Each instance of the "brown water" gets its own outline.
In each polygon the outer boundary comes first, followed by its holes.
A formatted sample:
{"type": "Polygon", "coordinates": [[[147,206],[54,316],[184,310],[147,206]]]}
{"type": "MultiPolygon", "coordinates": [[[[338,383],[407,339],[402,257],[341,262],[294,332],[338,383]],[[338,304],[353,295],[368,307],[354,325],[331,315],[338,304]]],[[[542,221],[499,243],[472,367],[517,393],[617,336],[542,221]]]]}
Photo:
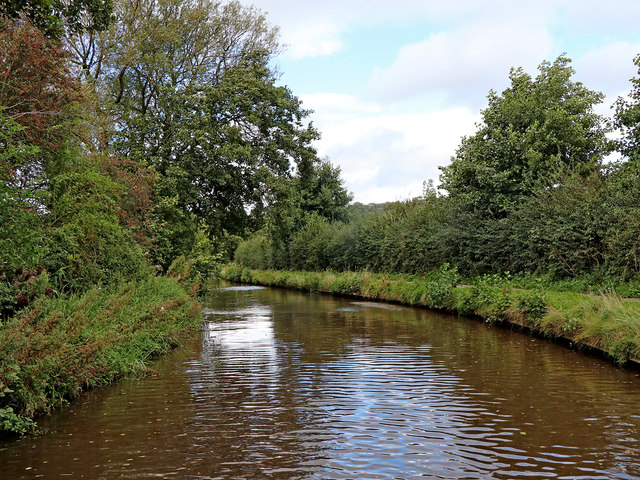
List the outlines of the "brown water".
{"type": "Polygon", "coordinates": [[[249,478],[384,478],[501,479],[514,478],[640,479],[640,379],[637,374],[539,339],[476,322],[417,309],[265,289],[230,288],[213,291],[202,335],[154,365],[160,375],[122,383],[84,396],[70,408],[41,421],[42,435],[0,444],[0,478],[174,479],[249,478]]]}

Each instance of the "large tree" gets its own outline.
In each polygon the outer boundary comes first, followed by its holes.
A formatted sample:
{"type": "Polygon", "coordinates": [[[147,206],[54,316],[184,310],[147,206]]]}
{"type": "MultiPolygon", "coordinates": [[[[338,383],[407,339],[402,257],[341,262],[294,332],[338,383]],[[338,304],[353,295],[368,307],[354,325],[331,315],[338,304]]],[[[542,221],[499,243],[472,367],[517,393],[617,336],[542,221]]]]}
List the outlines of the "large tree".
{"type": "Polygon", "coordinates": [[[511,208],[531,195],[536,189],[553,187],[568,173],[587,174],[597,168],[607,150],[606,121],[594,111],[594,106],[603,100],[603,94],[588,89],[572,79],[574,72],[567,57],[560,56],[552,63],[544,61],[539,67],[539,75],[534,79],[520,68],[510,70],[511,86],[499,95],[491,90],[488,99],[488,107],[482,111],[482,120],[475,135],[464,138],[449,166],[442,168],[441,182],[452,198],[457,198],[488,218],[503,218],[511,208]]]}
{"type": "Polygon", "coordinates": [[[0,18],[0,110],[1,124],[0,149],[5,150],[0,157],[0,168],[2,176],[8,187],[19,189],[21,198],[31,198],[30,205],[35,208],[35,204],[43,201],[42,192],[46,187],[48,174],[55,168],[60,146],[71,137],[69,125],[76,117],[74,110],[81,97],[79,85],[70,73],[68,66],[68,55],[57,41],[49,39],[28,21],[16,22],[0,18]],[[12,149],[19,153],[9,155],[12,149]]]}
{"type": "MultiPolygon", "coordinates": [[[[615,105],[614,126],[620,133],[620,139],[615,142],[618,150],[625,158],[636,162],[640,160],[640,76],[635,76],[630,80],[632,88],[627,98],[618,97],[615,105]]],[[[635,57],[634,62],[640,73],[640,55],[635,57]]]]}
{"type": "Polygon", "coordinates": [[[264,57],[258,54],[227,70],[218,84],[198,88],[192,87],[171,95],[161,97],[161,107],[172,113],[172,123],[167,130],[164,116],[149,117],[142,130],[131,133],[144,137],[147,144],[159,146],[146,154],[164,177],[162,194],[166,196],[177,195],[182,207],[205,220],[216,234],[224,229],[238,234],[253,225],[248,223],[255,213],[265,211],[274,177],[292,178],[293,169],[312,172],[317,159],[310,142],[318,137],[317,131],[303,122],[306,113],[299,101],[286,87],[277,86],[264,57]]]}
{"type": "Polygon", "coordinates": [[[0,4],[0,14],[16,20],[22,16],[26,18],[46,35],[57,39],[66,33],[73,34],[83,32],[89,33],[104,30],[109,24],[112,19],[113,6],[111,0],[3,0],[0,4]]]}
{"type": "Polygon", "coordinates": [[[218,237],[259,228],[266,220],[266,211],[277,204],[280,212],[294,208],[296,218],[306,211],[316,211],[330,218],[339,218],[349,198],[340,182],[337,171],[318,158],[311,143],[320,136],[306,118],[309,113],[287,87],[277,85],[278,78],[269,61],[279,50],[277,29],[269,25],[261,11],[235,1],[221,2],[213,0],[119,0],[114,4],[118,20],[107,31],[97,35],[85,34],[75,37],[72,45],[76,67],[94,91],[96,118],[93,135],[95,148],[112,150],[139,162],[152,165],[160,175],[158,183],[158,223],[166,226],[163,253],[158,255],[165,264],[177,252],[172,246],[181,237],[182,249],[190,247],[183,239],[192,235],[200,221],[204,220],[210,233],[218,237]]]}

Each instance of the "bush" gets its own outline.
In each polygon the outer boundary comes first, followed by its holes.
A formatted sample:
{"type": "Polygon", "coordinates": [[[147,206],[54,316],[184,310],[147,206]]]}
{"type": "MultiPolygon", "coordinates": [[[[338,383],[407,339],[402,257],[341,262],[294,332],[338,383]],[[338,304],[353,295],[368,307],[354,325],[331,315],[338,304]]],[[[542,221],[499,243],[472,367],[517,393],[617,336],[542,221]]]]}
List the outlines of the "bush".
{"type": "Polygon", "coordinates": [[[0,276],[0,321],[5,321],[19,311],[26,307],[37,298],[43,295],[53,296],[54,292],[49,284],[49,276],[45,269],[41,267],[31,271],[19,267],[8,275],[0,276]]]}
{"type": "Polygon", "coordinates": [[[548,301],[546,296],[542,290],[533,290],[531,291],[526,291],[519,294],[516,303],[517,310],[525,315],[528,322],[536,325],[547,311],[547,305],[548,301]]]}
{"type": "Polygon", "coordinates": [[[189,256],[193,259],[193,267],[203,278],[207,278],[211,275],[216,273],[219,269],[219,263],[222,258],[222,254],[216,251],[212,242],[205,224],[202,222],[195,235],[194,245],[189,256]]]}
{"type": "Polygon", "coordinates": [[[360,275],[356,273],[340,273],[334,278],[330,285],[330,290],[332,293],[343,294],[354,294],[359,293],[362,287],[362,279],[360,275]]]}
{"type": "Polygon", "coordinates": [[[329,265],[332,256],[331,245],[334,235],[328,220],[317,215],[310,215],[303,227],[294,234],[289,245],[289,266],[296,270],[318,271],[326,269],[329,265]]]}
{"type": "Polygon", "coordinates": [[[264,233],[258,232],[248,239],[239,244],[235,252],[234,258],[237,263],[255,269],[266,269],[271,267],[272,263],[272,249],[269,241],[264,233]]]}
{"type": "Polygon", "coordinates": [[[59,290],[72,291],[86,290],[96,285],[114,285],[126,279],[141,278],[149,273],[149,266],[141,247],[135,241],[130,231],[121,226],[118,216],[118,198],[119,186],[101,172],[86,159],[78,157],[74,152],[65,150],[61,154],[61,160],[65,165],[52,181],[51,217],[55,220],[49,231],[43,250],[43,264],[51,274],[52,280],[59,290]]]}

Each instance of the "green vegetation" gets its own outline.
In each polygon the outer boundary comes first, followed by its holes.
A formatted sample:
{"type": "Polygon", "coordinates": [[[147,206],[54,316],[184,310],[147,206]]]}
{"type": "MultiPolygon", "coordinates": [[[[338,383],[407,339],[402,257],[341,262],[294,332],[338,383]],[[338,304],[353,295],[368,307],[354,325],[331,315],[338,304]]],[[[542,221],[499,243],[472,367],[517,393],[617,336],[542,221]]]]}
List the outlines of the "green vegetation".
{"type": "Polygon", "coordinates": [[[0,346],[0,431],[24,432],[36,414],[47,411],[86,388],[141,370],[144,361],[175,343],[176,332],[198,320],[194,297],[201,281],[234,257],[238,264],[264,270],[258,274],[239,266],[224,271],[233,279],[301,288],[386,299],[479,316],[491,321],[522,319],[529,328],[603,348],[620,361],[637,354],[635,307],[612,296],[604,300],[554,290],[594,292],[612,288],[620,295],[640,295],[640,167],[639,159],[640,79],[633,79],[630,96],[617,101],[612,120],[596,114],[594,108],[604,97],[575,81],[568,57],[542,63],[535,78],[516,68],[510,73],[510,87],[500,94],[491,91],[476,134],[463,139],[451,162],[442,169],[442,195],[428,182],[421,197],[385,205],[352,205],[337,168],[318,156],[313,144],[319,137],[299,99],[281,84],[271,61],[281,48],[276,30],[259,10],[232,0],[38,0],[0,2],[0,346]],[[616,150],[622,159],[607,165],[606,155],[616,150]],[[323,271],[330,269],[341,273],[287,273],[291,270],[323,271]],[[605,136],[613,129],[619,134],[614,142],[605,136]]]}
{"type": "MultiPolygon", "coordinates": [[[[544,282],[595,291],[615,287],[624,295],[637,295],[640,270],[640,177],[637,136],[640,106],[639,79],[632,79],[632,91],[627,100],[618,99],[613,120],[594,113],[594,108],[604,97],[574,80],[569,58],[561,56],[552,63],[543,62],[535,79],[518,68],[510,71],[511,86],[499,94],[491,91],[476,133],[463,139],[449,166],[442,167],[442,194],[427,182],[420,198],[377,206],[350,205],[347,218],[332,222],[330,218],[308,215],[296,230],[290,233],[287,244],[267,230],[260,231],[238,247],[234,260],[248,267],[321,271],[366,270],[385,273],[425,274],[447,263],[456,266],[463,277],[509,272],[520,279],[542,278],[544,282]],[[614,142],[605,137],[612,125],[621,136],[614,142]],[[614,163],[605,163],[606,156],[616,150],[622,157],[614,163]]],[[[640,68],[640,55],[635,64],[640,68]]]]}
{"type": "Polygon", "coordinates": [[[183,334],[200,323],[199,306],[174,279],[165,277],[151,277],[142,281],[125,283],[106,292],[96,287],[83,294],[51,299],[46,297],[36,300],[28,310],[24,310],[3,325],[0,331],[0,431],[22,433],[32,426],[34,417],[60,406],[76,396],[84,389],[107,384],[126,375],[139,375],[147,372],[146,362],[176,345],[183,334]]]}
{"type": "MultiPolygon", "coordinates": [[[[476,134],[463,139],[450,165],[442,168],[442,187],[448,195],[441,194],[428,182],[421,197],[379,206],[351,205],[347,220],[336,221],[309,215],[284,246],[264,229],[239,245],[235,255],[236,264],[225,268],[221,274],[232,280],[351,295],[424,306],[464,315],[475,315],[491,322],[511,322],[541,333],[605,351],[620,364],[640,356],[640,303],[620,300],[620,296],[640,297],[640,180],[638,138],[640,115],[640,78],[633,79],[630,97],[617,100],[614,118],[609,120],[593,112],[603,96],[574,81],[569,59],[561,55],[554,63],[543,62],[535,79],[518,68],[510,71],[511,86],[500,94],[491,91],[476,134]],[[605,164],[606,155],[615,150],[622,156],[616,163],[605,164]],[[611,141],[605,137],[611,126],[619,132],[619,140],[611,141]]],[[[640,55],[634,62],[640,68],[640,55]]]]}
{"type": "Polygon", "coordinates": [[[461,285],[457,270],[446,265],[426,276],[345,272],[313,272],[262,270],[252,270],[234,263],[223,268],[220,274],[223,278],[233,281],[296,289],[311,292],[324,292],[426,307],[466,316],[477,316],[488,322],[515,324],[546,336],[568,340],[580,347],[595,348],[607,354],[618,363],[623,364],[630,360],[640,362],[640,302],[626,301],[615,295],[596,296],[571,292],[559,292],[547,291],[540,288],[526,289],[515,288],[510,280],[498,275],[486,275],[475,278],[467,285],[461,285]]]}
{"type": "Polygon", "coordinates": [[[33,418],[62,404],[83,389],[108,383],[124,375],[144,373],[146,361],[176,344],[181,331],[189,329],[201,319],[195,299],[202,279],[215,274],[221,260],[230,258],[242,238],[259,229],[277,232],[282,243],[311,214],[339,220],[349,199],[339,177],[339,171],[317,156],[312,143],[320,135],[306,119],[308,113],[287,87],[279,86],[269,61],[280,48],[276,31],[258,10],[233,1],[185,0],[0,1],[0,432],[23,433],[33,425],[33,418]]]}

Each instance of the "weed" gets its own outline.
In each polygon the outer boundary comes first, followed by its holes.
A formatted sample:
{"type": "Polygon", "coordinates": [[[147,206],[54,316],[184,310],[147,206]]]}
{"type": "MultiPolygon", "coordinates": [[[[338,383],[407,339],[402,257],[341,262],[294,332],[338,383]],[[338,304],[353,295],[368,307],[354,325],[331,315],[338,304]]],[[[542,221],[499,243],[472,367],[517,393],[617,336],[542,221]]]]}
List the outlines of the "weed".
{"type": "MultiPolygon", "coordinates": [[[[110,383],[127,375],[145,373],[145,362],[177,345],[180,332],[195,326],[200,322],[199,307],[175,278],[151,277],[136,283],[128,283],[115,290],[91,290],[81,297],[41,298],[0,327],[0,432],[23,434],[33,425],[33,418],[37,415],[57,408],[86,388],[110,383]]],[[[179,264],[174,272],[177,279],[185,280],[184,269],[179,264]]]]}
{"type": "Polygon", "coordinates": [[[543,291],[537,289],[535,290],[520,292],[517,297],[516,304],[517,310],[524,315],[530,325],[537,325],[539,321],[547,311],[547,298],[543,291]]]}

